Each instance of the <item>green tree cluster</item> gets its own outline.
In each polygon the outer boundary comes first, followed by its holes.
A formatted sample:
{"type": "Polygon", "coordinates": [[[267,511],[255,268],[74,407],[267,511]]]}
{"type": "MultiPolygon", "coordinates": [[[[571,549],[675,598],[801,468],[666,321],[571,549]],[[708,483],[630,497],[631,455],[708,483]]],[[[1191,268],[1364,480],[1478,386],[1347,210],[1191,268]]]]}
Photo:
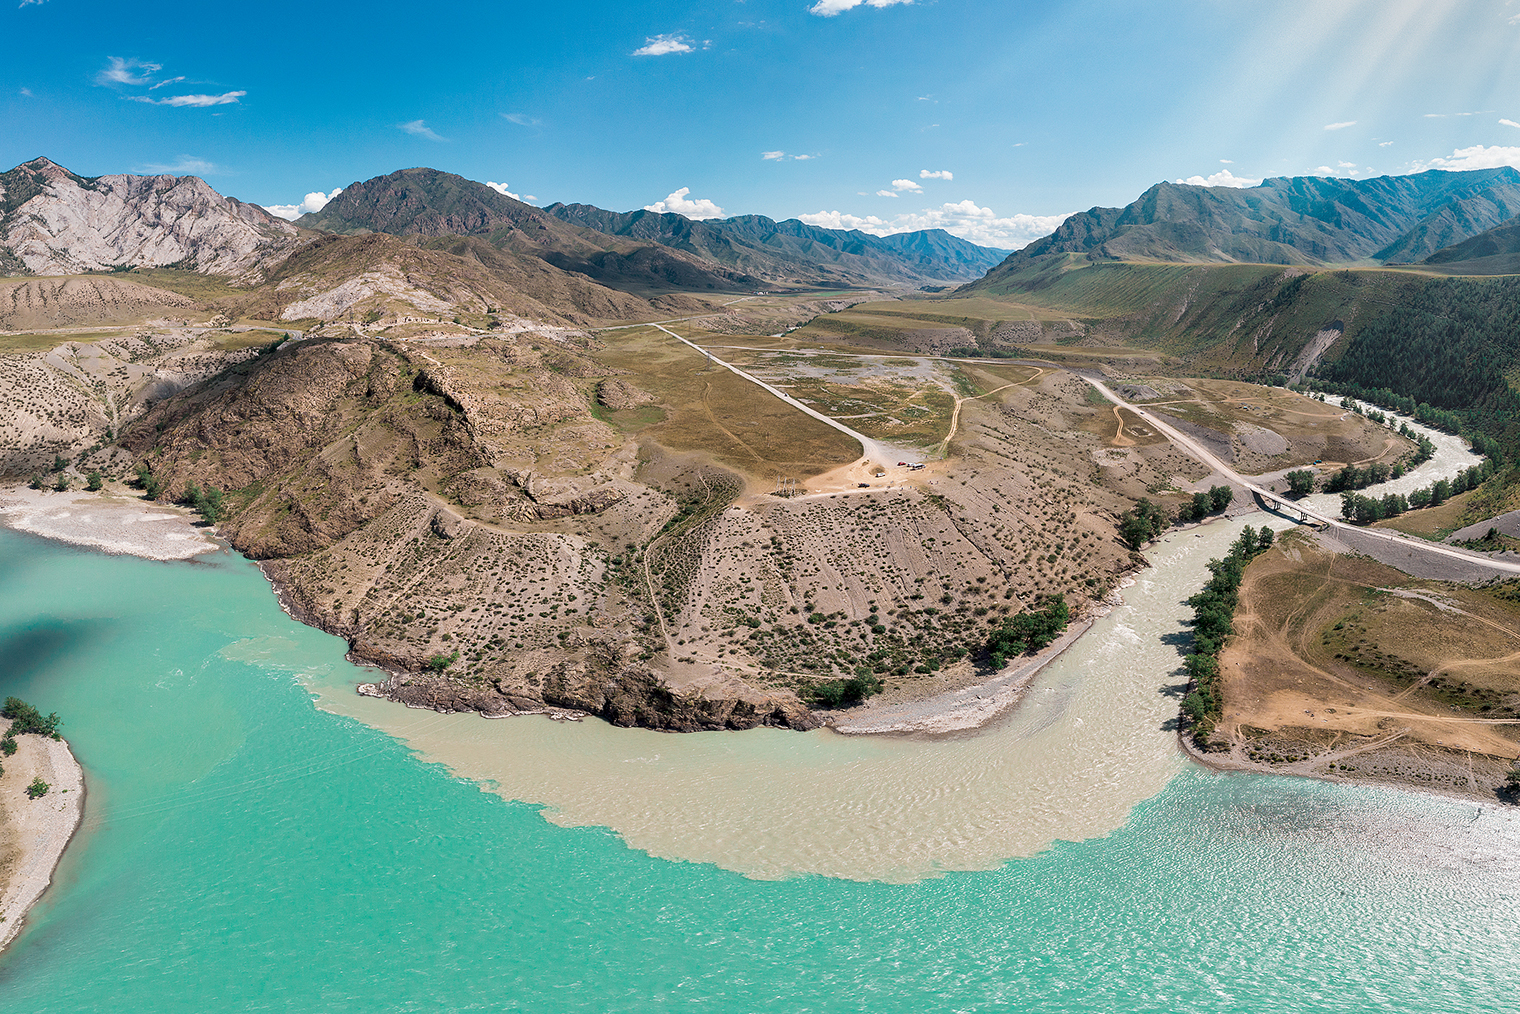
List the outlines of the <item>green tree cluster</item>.
{"type": "Polygon", "coordinates": [[[216,524],[222,516],[223,492],[213,487],[202,488],[191,482],[187,487],[181,502],[194,508],[207,524],[216,524]]]}
{"type": "Polygon", "coordinates": [[[1341,514],[1343,518],[1354,523],[1365,524],[1397,516],[1409,510],[1438,506],[1453,496],[1475,489],[1494,474],[1498,467],[1492,459],[1485,459],[1482,463],[1463,470],[1450,479],[1441,479],[1406,496],[1399,494],[1387,494],[1380,498],[1364,496],[1358,493],[1346,492],[1342,494],[1341,514]]]}
{"type": "Polygon", "coordinates": [[[157,500],[163,492],[162,484],[152,473],[151,469],[145,464],[140,463],[136,467],[136,477],[132,484],[145,491],[146,498],[150,500],[157,500]]]}
{"type": "Polygon", "coordinates": [[[1298,469],[1286,473],[1285,478],[1288,484],[1290,496],[1301,498],[1313,493],[1316,485],[1316,473],[1309,469],[1298,469]]]}
{"type": "Polygon", "coordinates": [[[1271,529],[1263,527],[1259,532],[1246,525],[1224,560],[1212,559],[1207,564],[1211,577],[1203,589],[1186,600],[1194,612],[1192,644],[1182,663],[1190,685],[1181,707],[1195,741],[1206,750],[1209,746],[1209,737],[1223,712],[1218,657],[1227,637],[1233,632],[1233,617],[1238,601],[1238,591],[1246,566],[1250,560],[1273,544],[1275,536],[1271,529]]]}
{"type": "Polygon", "coordinates": [[[14,696],[6,697],[3,707],[0,707],[0,716],[11,720],[10,735],[23,734],[35,734],[53,738],[59,738],[58,731],[61,721],[55,712],[43,717],[35,707],[14,696]]]}
{"type": "Polygon", "coordinates": [[[1037,652],[1050,644],[1068,625],[1070,617],[1069,608],[1062,594],[1048,598],[1042,608],[1007,617],[994,629],[985,646],[989,664],[993,669],[1001,669],[1008,660],[1030,652],[1037,652]]]}
{"type": "Polygon", "coordinates": [[[852,705],[881,692],[883,685],[881,680],[870,674],[858,674],[849,678],[818,682],[803,690],[804,701],[812,708],[831,709],[852,705]]]}
{"type": "Polygon", "coordinates": [[[1147,498],[1141,498],[1133,510],[1125,512],[1121,517],[1119,523],[1119,535],[1130,548],[1137,550],[1160,535],[1168,526],[1170,522],[1167,513],[1161,506],[1154,504],[1147,498]]]}

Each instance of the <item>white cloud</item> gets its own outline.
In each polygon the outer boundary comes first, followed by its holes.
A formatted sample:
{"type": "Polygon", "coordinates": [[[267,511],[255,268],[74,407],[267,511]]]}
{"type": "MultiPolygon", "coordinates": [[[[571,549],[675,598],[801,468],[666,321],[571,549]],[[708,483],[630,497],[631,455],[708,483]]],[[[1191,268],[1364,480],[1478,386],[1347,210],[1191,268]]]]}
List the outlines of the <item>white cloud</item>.
{"type": "Polygon", "coordinates": [[[1498,121],[1499,124],[1517,128],[1520,128],[1520,123],[1506,118],[1502,118],[1498,121]]]}
{"type": "Polygon", "coordinates": [[[1357,121],[1345,121],[1327,124],[1322,128],[1327,131],[1335,131],[1344,129],[1356,125],[1357,121]]]}
{"type": "Polygon", "coordinates": [[[149,87],[150,91],[163,87],[175,84],[187,80],[186,76],[182,75],[155,83],[149,87]]]}
{"type": "Polygon", "coordinates": [[[793,160],[811,160],[817,158],[818,156],[810,154],[792,155],[793,160]]]}
{"type": "Polygon", "coordinates": [[[520,126],[529,127],[535,127],[541,125],[541,120],[531,117],[526,114],[518,112],[512,113],[504,113],[500,114],[503,119],[520,126]]]}
{"type": "Polygon", "coordinates": [[[937,179],[949,181],[954,179],[953,172],[946,170],[931,171],[926,169],[920,171],[919,176],[922,179],[937,179]]]}
{"type": "Polygon", "coordinates": [[[335,188],[332,192],[325,194],[321,192],[308,193],[300,204],[287,205],[264,206],[265,210],[278,217],[293,221],[303,215],[320,211],[333,199],[343,192],[341,188],[335,188]]]}
{"type": "Polygon", "coordinates": [[[689,39],[682,34],[671,34],[651,37],[646,37],[646,45],[634,51],[631,55],[636,56],[657,56],[678,53],[688,53],[694,51],[689,39]]]}
{"type": "Polygon", "coordinates": [[[509,191],[507,183],[499,183],[492,181],[486,181],[484,185],[503,195],[515,200],[521,200],[518,194],[513,193],[509,191]]]}
{"type": "Polygon", "coordinates": [[[724,217],[724,210],[709,199],[687,199],[691,189],[684,187],[668,195],[664,200],[644,207],[644,210],[660,213],[675,213],[694,220],[700,220],[724,217]]]}
{"type": "Polygon", "coordinates": [[[521,199],[526,202],[537,202],[539,199],[535,195],[526,195],[521,199]]]}
{"type": "Polygon", "coordinates": [[[865,4],[875,8],[883,8],[894,5],[911,3],[913,0],[819,0],[810,8],[810,12],[816,15],[830,17],[865,4]]]}
{"type": "Polygon", "coordinates": [[[24,97],[32,97],[33,95],[32,91],[26,87],[22,87],[19,92],[20,95],[24,97]]]}
{"type": "Polygon", "coordinates": [[[1346,170],[1356,170],[1356,163],[1352,162],[1341,161],[1337,163],[1339,168],[1346,170]]]}
{"type": "Polygon", "coordinates": [[[442,141],[446,140],[426,125],[424,120],[420,119],[396,125],[397,128],[407,133],[434,141],[442,141]]]}
{"type": "Polygon", "coordinates": [[[108,64],[106,68],[98,72],[95,79],[97,84],[108,85],[127,85],[138,86],[148,83],[154,74],[162,69],[162,65],[145,61],[135,58],[108,57],[108,64]]]}
{"type": "Polygon", "coordinates": [[[1395,142],[1391,141],[1384,141],[1379,143],[1379,147],[1384,147],[1392,145],[1395,142]]]}
{"type": "Polygon", "coordinates": [[[1229,169],[1223,169],[1207,177],[1196,175],[1188,178],[1175,180],[1177,184],[1211,187],[1221,187],[1244,188],[1254,187],[1260,184],[1263,180],[1235,176],[1229,169]]]}
{"type": "Polygon", "coordinates": [[[883,189],[876,192],[876,196],[892,198],[896,198],[900,196],[898,193],[893,191],[883,189]]]}
{"type": "Polygon", "coordinates": [[[914,181],[909,179],[899,179],[892,181],[893,189],[900,192],[905,191],[917,193],[921,193],[923,189],[921,185],[914,181]]]}
{"type": "Polygon", "coordinates": [[[760,153],[763,160],[781,160],[786,157],[786,153],[783,151],[768,151],[760,153]]]}
{"type": "Polygon", "coordinates": [[[1506,166],[1520,168],[1520,147],[1510,146],[1478,146],[1456,149],[1451,156],[1432,159],[1429,163],[1415,163],[1416,172],[1422,169],[1438,169],[1454,171],[1494,168],[1506,166]]]}
{"type": "Polygon", "coordinates": [[[977,244],[1008,249],[1017,249],[1054,231],[1069,215],[1040,216],[1021,214],[1001,218],[991,209],[978,206],[973,201],[965,200],[918,212],[898,215],[889,220],[874,216],[857,216],[835,211],[825,211],[797,216],[806,224],[833,229],[854,229],[881,236],[904,232],[938,228],[977,244]]]}
{"type": "Polygon", "coordinates": [[[195,175],[202,176],[219,174],[220,170],[214,163],[198,157],[186,155],[180,155],[173,164],[149,164],[144,168],[156,174],[187,175],[195,175]]]}
{"type": "Polygon", "coordinates": [[[1233,160],[1225,159],[1220,159],[1219,162],[1226,165],[1234,164],[1233,160]]]}
{"type": "Polygon", "coordinates": [[[128,100],[149,104],[174,107],[184,107],[203,108],[236,103],[248,93],[244,89],[215,95],[197,94],[173,96],[161,99],[156,99],[146,96],[127,96],[128,100]]]}

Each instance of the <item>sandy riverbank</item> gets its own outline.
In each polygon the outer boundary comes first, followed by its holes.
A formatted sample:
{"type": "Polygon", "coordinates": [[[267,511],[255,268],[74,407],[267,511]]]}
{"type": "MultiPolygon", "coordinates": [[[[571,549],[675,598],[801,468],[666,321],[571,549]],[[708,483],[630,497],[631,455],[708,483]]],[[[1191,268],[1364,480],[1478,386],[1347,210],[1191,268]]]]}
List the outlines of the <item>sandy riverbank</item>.
{"type": "Polygon", "coordinates": [[[4,773],[0,777],[0,918],[0,950],[19,934],[28,910],[47,889],[63,852],[80,824],[85,794],[82,770],[65,742],[32,735],[17,736],[18,751],[11,757],[3,759],[4,773]],[[28,798],[26,789],[36,777],[49,784],[49,792],[37,799],[28,798]]]}
{"type": "Polygon", "coordinates": [[[1020,664],[1006,667],[990,680],[974,686],[948,691],[921,699],[887,704],[867,705],[837,714],[826,723],[838,733],[850,735],[883,734],[943,734],[978,729],[1017,704],[1039,671],[1066,651],[1105,613],[1106,609],[1072,624],[1057,640],[1020,664]]]}
{"type": "Polygon", "coordinates": [[[222,548],[205,530],[195,526],[188,510],[144,501],[130,490],[109,487],[101,492],[74,491],[59,493],[16,487],[0,489],[0,523],[13,529],[113,554],[133,555],[156,560],[185,560],[222,548]]]}

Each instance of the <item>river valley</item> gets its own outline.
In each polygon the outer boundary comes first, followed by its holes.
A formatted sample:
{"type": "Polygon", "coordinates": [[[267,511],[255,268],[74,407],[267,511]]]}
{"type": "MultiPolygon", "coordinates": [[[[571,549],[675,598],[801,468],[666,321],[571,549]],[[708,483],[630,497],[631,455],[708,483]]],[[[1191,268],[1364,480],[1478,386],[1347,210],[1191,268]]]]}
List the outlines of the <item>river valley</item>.
{"type": "Polygon", "coordinates": [[[351,693],[372,674],[343,660],[344,642],[288,619],[251,563],[224,554],[176,564],[107,556],[0,530],[0,636],[6,640],[4,689],[61,713],[91,791],[84,824],[22,936],[0,960],[0,1011],[406,1010],[663,1011],[682,1003],[719,1011],[992,1009],[1302,1011],[1517,1009],[1509,935],[1520,913],[1520,822],[1513,810],[1411,793],[1287,778],[1212,774],[1184,761],[1175,743],[1177,641],[1186,597],[1241,525],[1224,521],[1167,536],[1116,610],[1038,677],[1020,709],[976,736],[923,740],[761,730],[684,736],[533,718],[498,721],[414,711],[351,693]]]}

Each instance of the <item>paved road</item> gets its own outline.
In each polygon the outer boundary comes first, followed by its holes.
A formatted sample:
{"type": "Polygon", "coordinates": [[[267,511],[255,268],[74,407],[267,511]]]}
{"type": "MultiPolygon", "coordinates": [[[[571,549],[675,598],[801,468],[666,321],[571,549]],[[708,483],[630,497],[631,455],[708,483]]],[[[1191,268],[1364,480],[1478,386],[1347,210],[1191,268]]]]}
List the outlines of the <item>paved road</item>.
{"type": "Polygon", "coordinates": [[[1380,530],[1352,526],[1300,505],[1286,502],[1281,495],[1260,486],[1236,472],[1209,451],[1204,445],[1162,421],[1144,409],[1124,401],[1102,382],[1082,374],[1077,374],[1115,404],[1139,416],[1174,444],[1232,481],[1269,501],[1283,504],[1285,510],[1296,512],[1333,530],[1355,531],[1359,536],[1378,538],[1405,549],[1438,555],[1506,574],[1520,574],[1520,564],[1498,560],[1417,539],[1399,537],[1380,530]]]}

